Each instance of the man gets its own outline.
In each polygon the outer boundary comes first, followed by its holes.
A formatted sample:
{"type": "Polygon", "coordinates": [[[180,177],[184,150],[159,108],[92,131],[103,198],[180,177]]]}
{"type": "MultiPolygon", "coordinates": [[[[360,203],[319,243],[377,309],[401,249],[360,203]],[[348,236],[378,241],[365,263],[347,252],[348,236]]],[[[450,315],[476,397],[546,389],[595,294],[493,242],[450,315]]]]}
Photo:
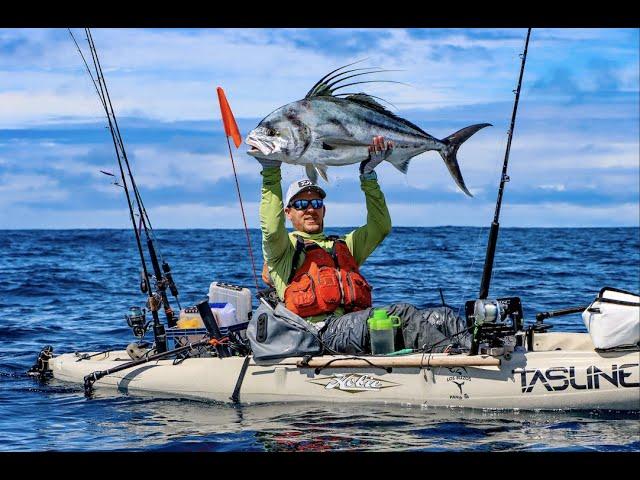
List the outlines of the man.
{"type": "MultiPolygon", "coordinates": [[[[280,162],[257,157],[263,168],[262,173],[263,179],[260,218],[263,241],[263,253],[266,269],[263,273],[263,279],[275,288],[278,296],[288,309],[316,326],[320,332],[325,347],[335,352],[353,354],[370,352],[367,320],[371,311],[371,287],[359,272],[359,267],[391,231],[391,219],[374,169],[392,153],[393,144],[375,136],[369,150],[369,158],[360,164],[360,180],[367,207],[367,222],[341,239],[324,235],[324,224],[326,191],[306,178],[293,182],[287,191],[284,203],[282,199],[280,162]],[[288,233],[285,227],[285,217],[291,221],[295,231],[288,233]]],[[[396,348],[420,348],[426,344],[436,344],[434,351],[442,351],[448,344],[446,327],[452,320],[453,314],[448,310],[440,313],[445,324],[437,325],[440,317],[433,319],[430,311],[420,311],[408,304],[395,304],[384,307],[390,315],[398,315],[403,323],[396,336],[396,348]]]]}

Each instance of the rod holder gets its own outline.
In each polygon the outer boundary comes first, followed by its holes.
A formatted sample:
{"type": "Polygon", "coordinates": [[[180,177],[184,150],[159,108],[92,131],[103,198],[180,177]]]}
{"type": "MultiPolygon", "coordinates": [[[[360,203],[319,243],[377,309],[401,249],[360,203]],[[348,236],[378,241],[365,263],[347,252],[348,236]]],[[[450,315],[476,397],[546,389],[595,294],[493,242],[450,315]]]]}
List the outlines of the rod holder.
{"type": "MultiPolygon", "coordinates": [[[[206,298],[196,305],[196,306],[206,328],[209,333],[214,339],[218,340],[222,339],[222,335],[209,305],[208,297],[206,298]]],[[[220,357],[227,357],[231,355],[228,348],[222,345],[216,347],[220,357]]]]}

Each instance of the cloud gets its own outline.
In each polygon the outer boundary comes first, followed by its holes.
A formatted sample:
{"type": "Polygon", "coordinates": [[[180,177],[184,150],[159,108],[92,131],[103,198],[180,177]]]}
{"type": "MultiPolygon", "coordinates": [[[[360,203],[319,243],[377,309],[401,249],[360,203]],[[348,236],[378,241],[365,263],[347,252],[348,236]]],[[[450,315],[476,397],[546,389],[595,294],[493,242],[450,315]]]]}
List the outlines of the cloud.
{"type": "Polygon", "coordinates": [[[545,185],[540,185],[537,187],[543,190],[549,190],[558,192],[562,192],[566,190],[566,186],[563,184],[549,184],[545,185]]]}
{"type": "MultiPolygon", "coordinates": [[[[376,29],[237,29],[172,30],[98,29],[93,31],[113,100],[120,115],[141,114],[151,118],[168,120],[217,118],[214,86],[225,85],[236,114],[242,117],[260,117],[287,102],[302,96],[316,80],[332,69],[363,57],[372,57],[363,66],[377,65],[406,70],[389,75],[394,79],[414,84],[415,88],[369,84],[365,90],[385,96],[402,108],[432,108],[494,101],[512,90],[519,65],[517,55],[523,45],[524,29],[440,29],[436,30],[376,29]]],[[[91,84],[75,48],[65,30],[36,30],[2,30],[7,55],[0,59],[0,90],[16,115],[0,114],[0,124],[8,126],[43,120],[56,115],[99,116],[101,112],[91,84]]],[[[638,89],[638,71],[637,33],[625,30],[535,30],[526,79],[555,90],[554,78],[562,79],[566,91],[578,80],[590,91],[596,88],[638,89]],[[586,59],[579,61],[573,59],[577,48],[586,59]],[[611,62],[604,74],[601,70],[604,61],[611,62]],[[573,73],[556,76],[564,68],[573,73]]]]}
{"type": "MultiPolygon", "coordinates": [[[[400,222],[406,221],[484,225],[477,215],[491,217],[505,148],[525,29],[152,29],[98,29],[93,31],[131,164],[145,203],[151,210],[177,218],[157,219],[171,226],[198,226],[200,214],[218,226],[237,225],[237,193],[219,117],[215,86],[223,85],[244,134],[268,112],[305,94],[313,83],[333,68],[370,56],[362,65],[404,69],[387,77],[412,84],[412,88],[389,84],[364,84],[363,90],[388,99],[400,108],[393,111],[417,124],[439,139],[473,123],[489,122],[495,125],[474,135],[458,152],[461,171],[475,198],[469,199],[457,189],[437,152],[428,152],[412,160],[407,177],[388,164],[377,167],[380,183],[400,222]],[[404,205],[415,205],[414,214],[404,214],[404,205]]],[[[609,222],[629,222],[629,207],[639,200],[638,32],[634,29],[534,29],[509,164],[511,180],[505,193],[505,205],[521,210],[527,221],[553,224],[572,220],[562,212],[571,211],[579,222],[599,222],[618,205],[622,215],[609,217],[609,222]],[[548,217],[535,214],[537,204],[548,217]]],[[[66,29],[0,30],[0,178],[6,178],[0,198],[6,207],[2,221],[17,226],[44,220],[36,208],[49,212],[64,224],[93,225],[127,225],[125,197],[99,170],[118,171],[102,108],[66,29]],[[22,209],[36,215],[32,221],[22,217],[22,209]]],[[[331,213],[339,223],[361,222],[361,215],[347,215],[343,208],[363,204],[356,165],[329,169],[331,213]]],[[[254,205],[259,199],[261,176],[256,161],[244,154],[244,145],[234,156],[246,205],[254,205]]],[[[283,185],[304,175],[302,167],[284,166],[283,185]]]]}
{"type": "MultiPolygon", "coordinates": [[[[0,176],[0,208],[4,209],[15,204],[27,205],[33,203],[38,205],[67,198],[70,193],[59,187],[59,183],[56,179],[43,175],[34,175],[4,174],[0,176]]],[[[34,215],[34,219],[38,219],[39,215],[34,215]]]]}
{"type": "MultiPolygon", "coordinates": [[[[148,146],[134,148],[133,150],[139,166],[136,176],[141,184],[150,189],[159,189],[171,186],[180,186],[186,189],[200,188],[204,185],[214,188],[216,183],[223,179],[234,177],[231,161],[228,155],[198,154],[175,151],[164,151],[160,148],[148,146]]],[[[234,159],[237,174],[243,176],[250,176],[256,179],[261,178],[254,159],[245,155],[236,155],[234,159]]]]}

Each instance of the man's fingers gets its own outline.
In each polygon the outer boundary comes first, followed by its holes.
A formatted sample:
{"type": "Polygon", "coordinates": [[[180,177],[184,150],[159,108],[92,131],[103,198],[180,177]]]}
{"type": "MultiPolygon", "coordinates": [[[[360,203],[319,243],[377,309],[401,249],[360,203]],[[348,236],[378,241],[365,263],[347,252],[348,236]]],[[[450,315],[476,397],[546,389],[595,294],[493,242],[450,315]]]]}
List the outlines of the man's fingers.
{"type": "Polygon", "coordinates": [[[385,142],[383,136],[374,136],[372,141],[372,145],[369,146],[369,153],[382,153],[384,152],[388,154],[388,151],[393,149],[394,145],[392,141],[385,142]]]}

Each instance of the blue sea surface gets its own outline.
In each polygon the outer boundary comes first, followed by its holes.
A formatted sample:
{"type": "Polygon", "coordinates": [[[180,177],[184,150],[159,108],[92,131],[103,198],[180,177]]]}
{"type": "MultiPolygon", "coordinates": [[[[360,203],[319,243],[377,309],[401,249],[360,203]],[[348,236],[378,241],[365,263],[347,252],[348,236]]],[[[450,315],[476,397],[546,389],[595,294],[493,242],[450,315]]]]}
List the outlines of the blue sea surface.
{"type": "MultiPolygon", "coordinates": [[[[134,339],[123,317],[131,305],[144,305],[145,297],[139,292],[140,264],[132,230],[5,230],[0,232],[0,437],[0,451],[331,451],[640,451],[640,418],[638,412],[508,412],[436,408],[309,403],[238,406],[118,394],[101,394],[86,400],[81,387],[54,380],[42,383],[24,375],[44,345],[53,345],[55,353],[123,348],[134,339]]],[[[640,230],[636,228],[535,229],[503,228],[500,233],[491,290],[492,297],[521,296],[527,324],[533,322],[538,312],[589,304],[604,285],[638,292],[640,288],[640,230]]],[[[374,288],[374,304],[409,302],[419,307],[441,304],[440,287],[448,304],[458,307],[477,296],[486,247],[488,228],[461,227],[395,228],[361,269],[374,288]]],[[[212,280],[252,287],[253,282],[245,235],[243,230],[157,230],[155,234],[165,259],[171,264],[183,308],[204,298],[212,280]]],[[[579,314],[549,319],[555,331],[587,331],[579,314]]],[[[251,230],[254,257],[261,262],[259,230],[251,230]]],[[[347,233],[349,229],[334,229],[326,233],[347,233]]]]}

